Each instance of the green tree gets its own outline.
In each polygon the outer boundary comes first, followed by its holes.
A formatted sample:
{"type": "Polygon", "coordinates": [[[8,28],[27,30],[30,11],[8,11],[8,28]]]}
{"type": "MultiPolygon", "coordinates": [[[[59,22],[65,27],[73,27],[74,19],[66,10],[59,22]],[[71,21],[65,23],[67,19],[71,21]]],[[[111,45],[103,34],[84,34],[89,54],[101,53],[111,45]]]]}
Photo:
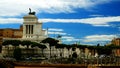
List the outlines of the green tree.
{"type": "Polygon", "coordinates": [[[3,44],[1,45],[5,46],[9,45],[11,43],[10,40],[7,40],[1,43],[3,44]]]}
{"type": "Polygon", "coordinates": [[[55,39],[51,38],[47,38],[43,40],[42,39],[42,43],[48,43],[50,47],[50,58],[51,56],[51,47],[57,45],[59,41],[55,39]]]}
{"type": "Polygon", "coordinates": [[[21,60],[22,55],[21,50],[20,48],[16,48],[14,51],[13,55],[16,60],[21,60]]]}
{"type": "Polygon", "coordinates": [[[25,40],[20,43],[24,46],[26,45],[28,49],[29,47],[32,43],[32,42],[28,40],[25,40]]]}
{"type": "Polygon", "coordinates": [[[68,54],[70,59],[70,53],[71,45],[66,45],[67,50],[68,48],[68,54]]]}
{"type": "Polygon", "coordinates": [[[36,42],[32,42],[31,47],[33,48],[34,47],[38,47],[39,43],[36,42]]]}
{"type": "Polygon", "coordinates": [[[44,52],[43,54],[45,48],[48,48],[44,45],[36,42],[33,42],[31,46],[32,47],[37,47],[41,48],[42,56],[44,56],[44,52]]]}
{"type": "Polygon", "coordinates": [[[103,54],[103,46],[97,46],[97,52],[99,55],[103,54]]]}
{"type": "Polygon", "coordinates": [[[75,63],[76,62],[77,54],[75,51],[72,55],[73,63],[75,63]]]}
{"type": "Polygon", "coordinates": [[[75,51],[72,55],[73,58],[77,58],[77,53],[75,51]]]}
{"type": "Polygon", "coordinates": [[[42,56],[44,56],[44,52],[43,54],[45,48],[47,48],[46,45],[41,44],[40,43],[38,47],[41,48],[42,54],[42,56]]]}
{"type": "Polygon", "coordinates": [[[13,45],[15,48],[20,45],[18,44],[21,44],[21,41],[19,40],[7,40],[3,42],[2,45],[8,45],[10,44],[13,45]]]}
{"type": "Polygon", "coordinates": [[[81,52],[85,53],[83,52],[85,52],[85,48],[88,46],[84,45],[78,45],[77,48],[79,48],[81,52]]]}
{"type": "Polygon", "coordinates": [[[107,55],[111,55],[112,53],[112,49],[110,47],[106,46],[98,46],[97,49],[98,54],[100,55],[104,54],[107,55]]]}
{"type": "Polygon", "coordinates": [[[7,47],[7,51],[8,57],[10,53],[9,50],[9,44],[11,44],[11,40],[5,40],[2,44],[2,45],[7,47]]]}
{"type": "Polygon", "coordinates": [[[15,49],[18,45],[19,46],[20,43],[21,45],[21,41],[19,40],[6,40],[1,44],[7,46],[8,56],[10,56],[9,46],[8,45],[12,44],[10,45],[14,46],[15,49]]]}
{"type": "Polygon", "coordinates": [[[71,47],[72,47],[72,51],[75,51],[77,46],[76,44],[72,44],[71,47]]]}
{"type": "Polygon", "coordinates": [[[96,46],[88,46],[88,48],[92,54],[93,55],[95,55],[96,50],[96,46]]]}
{"type": "Polygon", "coordinates": [[[62,55],[65,55],[61,53],[64,53],[64,49],[63,51],[64,47],[66,47],[66,44],[57,44],[55,47],[60,50],[60,55],[62,59],[62,55]]]}
{"type": "Polygon", "coordinates": [[[4,45],[6,45],[4,46],[11,44],[11,40],[6,40],[1,44],[4,45]]]}
{"type": "Polygon", "coordinates": [[[32,54],[28,51],[30,51],[29,47],[32,43],[32,42],[28,40],[25,40],[21,41],[21,43],[22,46],[27,46],[26,51],[26,53],[27,57],[31,55],[32,54]]]}
{"type": "Polygon", "coordinates": [[[109,46],[104,46],[104,50],[106,55],[111,55],[112,53],[112,48],[108,47],[109,46]]]}
{"type": "Polygon", "coordinates": [[[20,45],[18,44],[21,44],[21,41],[19,40],[11,40],[11,43],[15,48],[20,45]]]}
{"type": "Polygon", "coordinates": [[[113,44],[109,45],[108,47],[112,49],[112,56],[115,56],[116,50],[119,49],[120,49],[120,46],[117,46],[113,44]]]}
{"type": "Polygon", "coordinates": [[[90,51],[91,53],[94,48],[94,46],[89,46],[87,47],[90,51]]]}

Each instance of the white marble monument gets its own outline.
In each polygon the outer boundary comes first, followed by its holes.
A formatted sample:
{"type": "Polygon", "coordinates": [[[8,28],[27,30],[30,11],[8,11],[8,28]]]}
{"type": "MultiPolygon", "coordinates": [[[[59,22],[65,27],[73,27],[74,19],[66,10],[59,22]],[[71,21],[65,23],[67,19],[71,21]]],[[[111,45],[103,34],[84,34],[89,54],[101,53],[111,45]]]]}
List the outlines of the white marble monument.
{"type": "Polygon", "coordinates": [[[46,35],[45,34],[45,30],[42,29],[42,22],[39,22],[37,17],[35,16],[35,12],[31,12],[31,8],[29,14],[23,17],[24,21],[23,19],[24,23],[23,21],[23,38],[21,39],[25,40],[38,41],[38,42],[46,38],[48,36],[46,35]]]}

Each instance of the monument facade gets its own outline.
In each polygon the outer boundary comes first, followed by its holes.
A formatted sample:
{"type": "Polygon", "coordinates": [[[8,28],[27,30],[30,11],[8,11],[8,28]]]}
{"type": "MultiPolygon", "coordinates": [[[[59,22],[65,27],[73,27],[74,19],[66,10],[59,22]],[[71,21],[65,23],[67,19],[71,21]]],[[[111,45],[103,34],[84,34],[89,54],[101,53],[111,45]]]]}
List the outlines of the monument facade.
{"type": "Polygon", "coordinates": [[[36,41],[40,41],[46,38],[47,36],[45,34],[46,31],[42,29],[42,22],[39,22],[37,17],[35,16],[35,12],[31,12],[31,8],[29,14],[23,17],[23,40],[27,40],[36,41]]]}

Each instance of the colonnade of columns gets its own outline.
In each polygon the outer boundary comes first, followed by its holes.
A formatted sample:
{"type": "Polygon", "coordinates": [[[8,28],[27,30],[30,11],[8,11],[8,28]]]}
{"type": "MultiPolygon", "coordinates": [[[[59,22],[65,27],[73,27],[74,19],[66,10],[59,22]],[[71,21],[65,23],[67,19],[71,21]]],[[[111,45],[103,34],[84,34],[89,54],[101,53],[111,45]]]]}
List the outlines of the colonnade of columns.
{"type": "Polygon", "coordinates": [[[33,25],[26,25],[26,34],[33,34],[33,25]]]}

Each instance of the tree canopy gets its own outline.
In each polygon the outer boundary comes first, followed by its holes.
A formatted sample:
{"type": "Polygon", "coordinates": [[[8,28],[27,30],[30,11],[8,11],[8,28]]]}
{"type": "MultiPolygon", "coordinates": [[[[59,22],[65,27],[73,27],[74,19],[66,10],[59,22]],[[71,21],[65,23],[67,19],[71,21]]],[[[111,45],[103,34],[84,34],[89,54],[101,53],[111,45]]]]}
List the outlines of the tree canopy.
{"type": "Polygon", "coordinates": [[[29,47],[32,43],[32,42],[28,40],[24,40],[24,42],[23,40],[21,44],[24,46],[26,45],[28,49],[29,47]]]}
{"type": "Polygon", "coordinates": [[[2,45],[9,45],[10,44],[16,47],[17,45],[18,47],[20,43],[21,45],[21,41],[19,40],[7,40],[3,42],[2,45]]]}
{"type": "Polygon", "coordinates": [[[49,43],[50,46],[52,46],[56,45],[59,41],[55,39],[51,38],[47,38],[43,40],[42,39],[42,43],[49,43]]]}

